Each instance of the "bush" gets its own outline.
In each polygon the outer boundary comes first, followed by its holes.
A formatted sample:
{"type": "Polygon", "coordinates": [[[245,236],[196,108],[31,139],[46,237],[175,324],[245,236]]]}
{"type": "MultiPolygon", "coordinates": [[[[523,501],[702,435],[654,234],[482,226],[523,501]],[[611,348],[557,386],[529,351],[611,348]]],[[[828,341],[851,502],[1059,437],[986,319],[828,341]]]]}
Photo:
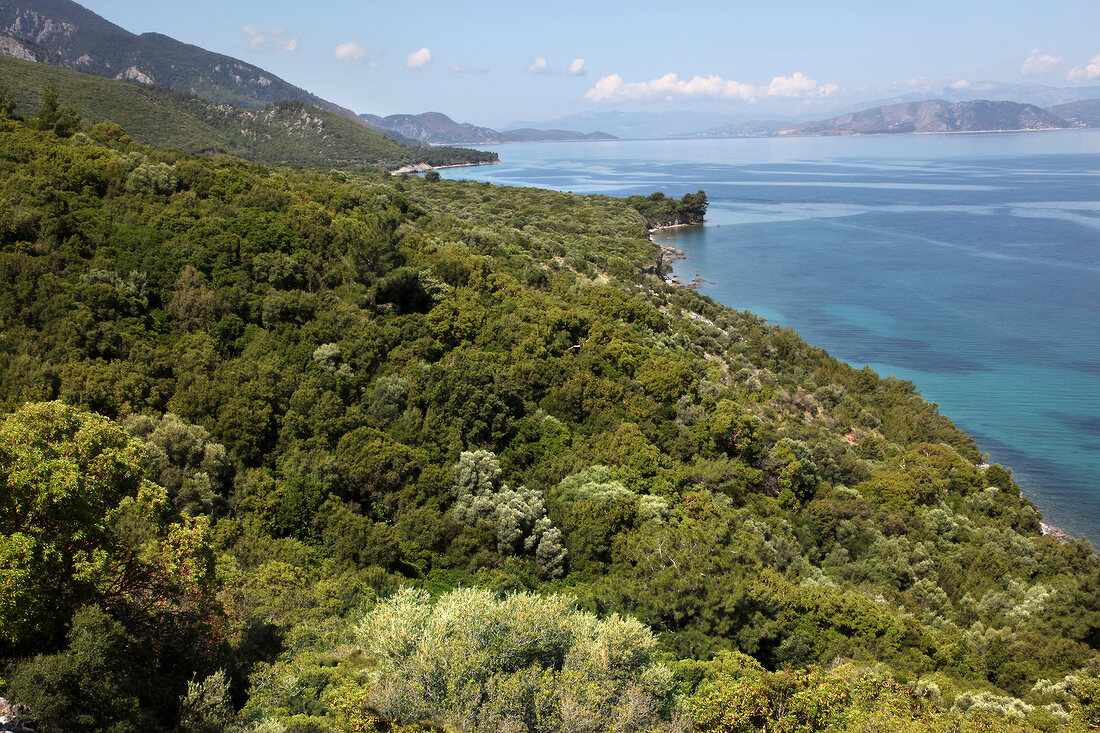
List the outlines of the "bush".
{"type": "Polygon", "coordinates": [[[535,730],[653,730],[667,726],[672,685],[670,670],[654,661],[656,638],[636,620],[615,615],[602,620],[576,609],[571,599],[555,595],[544,597],[523,593],[498,598],[482,589],[459,589],[446,594],[433,607],[426,592],[406,588],[365,616],[357,628],[357,641],[378,666],[370,681],[370,702],[381,714],[405,723],[432,722],[464,731],[535,730]]]}

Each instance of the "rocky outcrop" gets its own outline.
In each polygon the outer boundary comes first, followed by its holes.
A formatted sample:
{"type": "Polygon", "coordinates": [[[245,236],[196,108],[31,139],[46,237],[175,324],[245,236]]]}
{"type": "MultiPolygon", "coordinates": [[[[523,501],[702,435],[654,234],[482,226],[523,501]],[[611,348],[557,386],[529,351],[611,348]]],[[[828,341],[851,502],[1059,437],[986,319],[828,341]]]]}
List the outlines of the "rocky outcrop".
{"type": "Polygon", "coordinates": [[[15,733],[36,733],[33,729],[26,726],[23,721],[23,717],[27,714],[24,706],[10,703],[7,699],[0,697],[0,731],[15,733]]]}

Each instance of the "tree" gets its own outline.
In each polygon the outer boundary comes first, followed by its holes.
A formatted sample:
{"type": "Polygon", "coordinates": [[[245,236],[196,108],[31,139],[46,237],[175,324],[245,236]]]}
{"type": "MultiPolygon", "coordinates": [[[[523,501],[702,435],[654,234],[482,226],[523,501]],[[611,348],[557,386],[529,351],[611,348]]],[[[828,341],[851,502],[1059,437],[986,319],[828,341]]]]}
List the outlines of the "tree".
{"type": "Polygon", "coordinates": [[[34,640],[38,645],[61,629],[74,609],[96,598],[127,559],[115,525],[136,504],[155,504],[157,489],[143,479],[141,464],[144,454],[141,443],[103,416],[78,410],[60,402],[27,404],[0,423],[0,484],[7,489],[0,494],[0,641],[18,645],[34,640]]]}
{"type": "Polygon", "coordinates": [[[656,641],[651,632],[636,620],[613,615],[603,619],[576,610],[571,599],[556,595],[512,594],[499,599],[484,589],[459,589],[446,594],[433,605],[425,591],[405,589],[374,609],[357,625],[356,636],[362,650],[378,664],[370,680],[370,701],[384,716],[406,722],[434,722],[454,730],[486,731],[513,730],[613,730],[626,731],[667,729],[672,678],[668,669],[655,662],[656,641]]]}
{"type": "Polygon", "coordinates": [[[0,87],[0,119],[19,119],[16,113],[18,104],[14,94],[10,93],[7,87],[0,87]]]}
{"type": "Polygon", "coordinates": [[[214,622],[217,611],[213,598],[213,560],[206,517],[169,524],[170,511],[166,491],[145,479],[142,468],[145,452],[140,441],[107,418],[57,402],[26,404],[0,424],[0,505],[0,645],[45,651],[56,647],[76,608],[95,603],[149,639],[150,645],[164,654],[163,665],[171,666],[209,657],[218,643],[214,622]]]}
{"type": "Polygon", "coordinates": [[[503,555],[533,551],[543,572],[550,577],[560,577],[564,572],[565,550],[561,533],[546,515],[546,510],[540,493],[522,486],[516,491],[499,482],[501,471],[496,456],[489,451],[480,450],[475,452],[463,452],[454,469],[456,499],[453,510],[455,518],[462,524],[474,525],[481,521],[491,522],[496,530],[498,552],[503,555]]]}
{"type": "Polygon", "coordinates": [[[80,118],[75,109],[70,106],[60,106],[60,94],[54,85],[49,84],[45,88],[41,105],[35,118],[31,121],[31,125],[37,129],[44,130],[51,130],[59,137],[68,137],[80,126],[80,118]]]}

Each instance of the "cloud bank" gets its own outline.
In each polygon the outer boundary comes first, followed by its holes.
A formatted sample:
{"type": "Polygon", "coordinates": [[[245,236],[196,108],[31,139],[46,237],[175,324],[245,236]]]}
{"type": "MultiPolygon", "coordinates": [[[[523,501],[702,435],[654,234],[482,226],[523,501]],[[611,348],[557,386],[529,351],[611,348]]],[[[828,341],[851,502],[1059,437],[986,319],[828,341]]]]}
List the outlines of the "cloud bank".
{"type": "Polygon", "coordinates": [[[1068,72],[1067,77],[1070,81],[1085,81],[1100,78],[1100,54],[1091,58],[1086,66],[1082,67],[1077,67],[1068,72]]]}
{"type": "Polygon", "coordinates": [[[525,68],[525,72],[530,73],[550,73],[549,63],[545,57],[535,56],[532,59],[529,65],[525,68]]]}
{"type": "Polygon", "coordinates": [[[1050,71],[1059,65],[1063,61],[1063,57],[1057,57],[1044,53],[1040,53],[1039,49],[1034,49],[1032,53],[1023,63],[1021,69],[1021,74],[1029,76],[1041,75],[1050,71]]]}
{"type": "Polygon", "coordinates": [[[276,28],[261,30],[257,26],[247,25],[242,30],[242,35],[249,37],[248,47],[249,51],[257,51],[276,50],[289,53],[297,50],[299,40],[297,36],[291,36],[285,29],[276,28]]]}
{"type": "Polygon", "coordinates": [[[766,86],[747,84],[713,75],[707,77],[695,76],[690,80],[682,80],[673,72],[647,82],[625,82],[618,73],[603,77],[584,95],[587,100],[593,102],[618,102],[627,101],[724,99],[754,103],[761,99],[793,99],[828,96],[838,90],[836,83],[820,85],[800,72],[796,72],[790,76],[777,76],[766,86]]]}
{"type": "Polygon", "coordinates": [[[419,69],[432,61],[432,53],[429,48],[424,47],[409,55],[404,66],[409,69],[419,69]]]}
{"type": "Polygon", "coordinates": [[[338,44],[334,49],[333,54],[334,58],[341,61],[355,61],[364,59],[368,53],[368,49],[352,42],[338,44]]]}

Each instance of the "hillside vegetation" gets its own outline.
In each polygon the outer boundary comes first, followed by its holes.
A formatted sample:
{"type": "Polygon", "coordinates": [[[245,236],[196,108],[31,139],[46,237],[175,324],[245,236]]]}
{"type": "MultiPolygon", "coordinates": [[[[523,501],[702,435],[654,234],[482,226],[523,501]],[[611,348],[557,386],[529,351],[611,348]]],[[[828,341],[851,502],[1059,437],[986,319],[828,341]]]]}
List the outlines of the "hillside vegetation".
{"type": "Polygon", "coordinates": [[[12,58],[0,57],[0,88],[6,88],[24,116],[30,116],[40,107],[44,88],[52,84],[63,101],[89,122],[111,121],[120,124],[135,141],[155,147],[175,149],[187,153],[224,153],[263,163],[301,166],[397,168],[410,164],[442,165],[496,161],[496,154],[467,149],[403,145],[345,117],[300,102],[286,101],[258,110],[219,104],[161,87],[122,82],[12,58]]]}
{"type": "MultiPolygon", "coordinates": [[[[1100,723],[1100,563],[1087,542],[1040,536],[1039,515],[1002,466],[986,466],[977,445],[905,382],[844,364],[785,329],[649,275],[659,255],[644,215],[627,200],[369,173],[279,169],[142,147],[109,123],[71,134],[59,109],[26,123],[0,119],[0,691],[38,731],[309,731],[419,730],[984,731],[1090,730],[1100,723]]],[[[702,191],[686,201],[645,199],[645,206],[706,205],[702,191]]]]}

